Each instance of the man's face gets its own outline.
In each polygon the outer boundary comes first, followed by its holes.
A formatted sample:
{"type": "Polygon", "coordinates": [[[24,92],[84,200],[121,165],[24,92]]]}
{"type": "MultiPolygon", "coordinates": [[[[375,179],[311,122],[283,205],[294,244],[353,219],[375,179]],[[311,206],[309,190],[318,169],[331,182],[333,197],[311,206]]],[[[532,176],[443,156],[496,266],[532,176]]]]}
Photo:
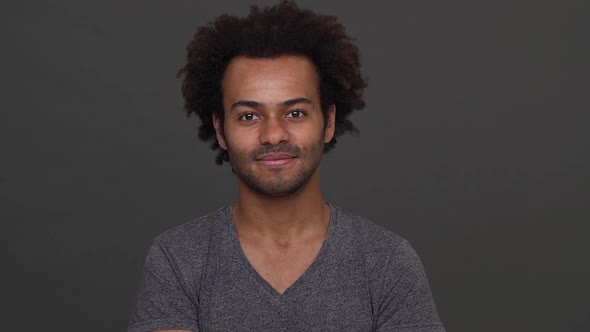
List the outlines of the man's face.
{"type": "Polygon", "coordinates": [[[228,151],[230,162],[239,180],[253,190],[264,195],[281,196],[295,192],[307,183],[317,172],[322,157],[324,145],[333,138],[335,109],[332,105],[327,124],[324,130],[324,117],[321,108],[317,73],[314,64],[305,56],[283,56],[276,58],[257,59],[244,57],[235,57],[227,67],[222,84],[224,116],[224,127],[222,132],[219,119],[213,117],[220,146],[228,151]]]}

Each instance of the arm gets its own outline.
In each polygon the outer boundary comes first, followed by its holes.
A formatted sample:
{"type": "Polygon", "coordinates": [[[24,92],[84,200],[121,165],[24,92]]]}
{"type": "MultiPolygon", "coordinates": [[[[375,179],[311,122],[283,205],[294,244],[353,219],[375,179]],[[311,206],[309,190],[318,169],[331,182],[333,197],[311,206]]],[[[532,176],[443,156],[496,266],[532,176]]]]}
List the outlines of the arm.
{"type": "Polygon", "coordinates": [[[138,294],[136,308],[128,329],[129,332],[166,331],[198,331],[198,324],[196,304],[189,294],[188,288],[177,266],[177,262],[167,250],[163,244],[156,240],[148,252],[145,263],[142,283],[138,294]]]}
{"type": "Polygon", "coordinates": [[[377,270],[377,283],[376,330],[381,332],[385,331],[414,332],[445,332],[444,328],[440,322],[423,266],[418,256],[408,242],[403,240],[377,270]]]}

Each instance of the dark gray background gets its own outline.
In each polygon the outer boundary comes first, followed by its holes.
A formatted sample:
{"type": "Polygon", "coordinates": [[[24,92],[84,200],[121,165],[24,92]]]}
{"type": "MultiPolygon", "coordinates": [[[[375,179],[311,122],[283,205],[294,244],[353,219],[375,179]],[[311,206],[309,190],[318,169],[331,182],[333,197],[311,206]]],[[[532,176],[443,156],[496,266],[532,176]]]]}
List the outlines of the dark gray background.
{"type": "MultiPolygon", "coordinates": [[[[590,207],[589,1],[407,1],[317,2],[301,0],[300,5],[339,16],[362,49],[362,61],[369,80],[366,110],[354,116],[362,136],[344,138],[322,165],[325,196],[332,202],[387,227],[410,240],[423,259],[441,317],[449,331],[590,331],[590,267],[588,262],[590,207]]],[[[132,307],[146,249],[154,235],[229,203],[235,196],[235,182],[228,168],[213,165],[214,154],[196,139],[195,121],[184,116],[176,71],[183,63],[185,46],[197,26],[221,13],[246,14],[249,2],[143,1],[71,1],[27,1],[2,5],[2,90],[0,121],[0,185],[3,299],[2,329],[66,331],[124,331],[132,307]]]]}

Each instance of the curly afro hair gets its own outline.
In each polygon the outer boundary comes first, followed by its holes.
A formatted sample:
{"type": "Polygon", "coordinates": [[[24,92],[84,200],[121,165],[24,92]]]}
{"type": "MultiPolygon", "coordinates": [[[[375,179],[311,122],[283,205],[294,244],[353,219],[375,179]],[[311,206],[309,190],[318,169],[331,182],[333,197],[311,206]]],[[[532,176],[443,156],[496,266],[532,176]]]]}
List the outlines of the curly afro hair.
{"type": "Polygon", "coordinates": [[[334,139],[324,145],[324,153],[333,148],[337,142],[336,137],[346,132],[359,132],[348,118],[352,111],[364,109],[365,104],[362,94],[367,82],[360,69],[359,50],[336,17],[317,14],[309,10],[300,8],[292,1],[284,1],[279,4],[261,9],[253,5],[247,17],[238,17],[225,14],[220,16],[206,26],[199,27],[187,47],[187,63],[178,71],[178,77],[183,77],[182,92],[184,98],[187,115],[196,114],[200,119],[199,138],[205,141],[212,141],[211,149],[219,151],[215,162],[220,165],[229,160],[228,152],[220,148],[216,139],[212,116],[213,112],[223,119],[222,94],[221,84],[227,64],[236,56],[245,56],[255,58],[274,58],[283,55],[305,55],[314,63],[318,70],[321,105],[326,118],[330,105],[336,105],[335,132],[334,139]]]}

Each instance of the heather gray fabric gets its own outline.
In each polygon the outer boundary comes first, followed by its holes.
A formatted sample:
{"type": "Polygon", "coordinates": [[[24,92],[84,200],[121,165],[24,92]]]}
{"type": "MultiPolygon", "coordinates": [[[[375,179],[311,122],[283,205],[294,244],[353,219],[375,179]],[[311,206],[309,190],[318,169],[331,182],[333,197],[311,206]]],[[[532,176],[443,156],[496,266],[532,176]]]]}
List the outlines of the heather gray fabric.
{"type": "Polygon", "coordinates": [[[130,332],[149,331],[161,329],[182,329],[196,331],[373,331],[436,332],[443,331],[420,260],[407,241],[377,225],[332,206],[330,223],[325,240],[314,262],[296,282],[282,294],[273,289],[250,265],[241,249],[233,221],[231,207],[227,206],[209,215],[170,230],[156,238],[146,258],[143,282],[138,297],[137,306],[129,327],[130,332]]]}

